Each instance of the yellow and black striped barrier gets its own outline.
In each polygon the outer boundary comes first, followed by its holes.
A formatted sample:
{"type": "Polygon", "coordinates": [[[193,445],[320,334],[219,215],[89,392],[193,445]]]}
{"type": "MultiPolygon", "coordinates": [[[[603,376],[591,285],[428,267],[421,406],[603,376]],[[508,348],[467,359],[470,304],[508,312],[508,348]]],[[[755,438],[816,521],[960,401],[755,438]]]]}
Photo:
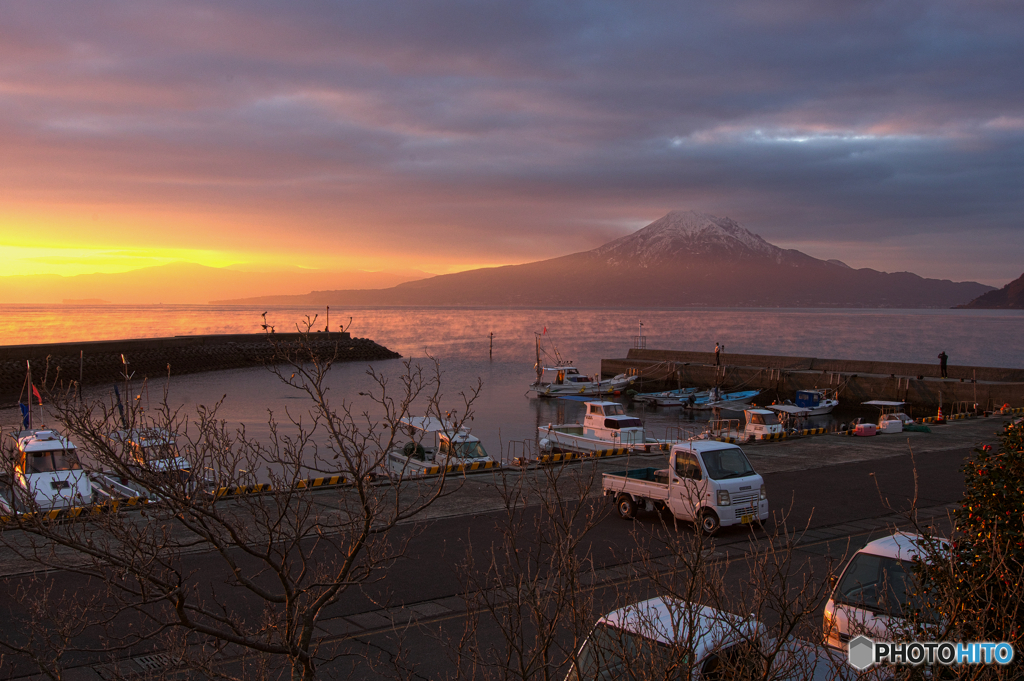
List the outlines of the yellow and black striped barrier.
{"type": "Polygon", "coordinates": [[[582,454],[583,457],[594,458],[621,456],[629,455],[633,452],[627,448],[612,448],[614,449],[599,450],[589,453],[582,454]]]}
{"type": "Polygon", "coordinates": [[[536,460],[537,463],[544,464],[561,463],[583,458],[583,454],[575,453],[565,452],[563,453],[559,453],[543,455],[539,456],[536,460]]]}
{"type": "MultiPolygon", "coordinates": [[[[46,511],[24,513],[17,516],[26,520],[38,518],[48,521],[80,519],[118,511],[119,506],[140,506],[148,503],[148,499],[144,497],[127,497],[97,504],[59,509],[53,509],[46,511]]],[[[14,520],[15,516],[3,515],[0,518],[0,523],[6,523],[14,520]]]]}
{"type": "Polygon", "coordinates": [[[458,473],[478,471],[501,468],[500,462],[480,462],[469,464],[462,464],[444,467],[436,466],[423,469],[422,475],[440,475],[442,472],[447,473],[458,473]]]}
{"type": "Polygon", "coordinates": [[[810,436],[826,434],[827,432],[827,428],[823,427],[804,429],[798,432],[799,435],[804,436],[810,436]]]}
{"type": "Polygon", "coordinates": [[[272,487],[269,483],[259,483],[257,484],[218,488],[213,495],[215,499],[226,498],[246,495],[251,494],[256,494],[271,491],[272,487]]]}
{"type": "Polygon", "coordinates": [[[728,443],[736,443],[741,442],[739,438],[728,436],[716,436],[712,437],[708,437],[707,440],[728,443]]]}
{"type": "Polygon", "coordinates": [[[786,439],[788,437],[788,433],[783,432],[781,433],[762,433],[759,439],[762,441],[770,441],[786,439]]]}
{"type": "Polygon", "coordinates": [[[295,486],[296,489],[301,489],[322,487],[342,485],[348,482],[345,476],[337,475],[299,481],[295,486]]]}

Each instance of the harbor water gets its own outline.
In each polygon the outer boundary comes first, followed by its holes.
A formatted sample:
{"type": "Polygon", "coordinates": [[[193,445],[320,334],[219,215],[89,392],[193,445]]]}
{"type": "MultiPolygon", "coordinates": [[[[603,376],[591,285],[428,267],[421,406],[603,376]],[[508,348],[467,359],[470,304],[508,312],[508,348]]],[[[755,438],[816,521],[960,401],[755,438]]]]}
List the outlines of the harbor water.
{"type": "MultiPolygon", "coordinates": [[[[414,309],[330,309],[331,330],[347,327],[354,337],[370,338],[421,365],[435,358],[441,365],[445,409],[463,411],[461,393],[471,390],[479,379],[483,388],[473,408],[472,430],[492,453],[509,457],[512,442],[535,442],[538,425],[582,419],[582,405],[575,401],[530,399],[525,388],[534,379],[535,339],[539,333],[545,360],[572,359],[582,373],[597,374],[602,358],[624,357],[641,328],[648,348],[712,351],[716,342],[724,344],[724,363],[731,353],[742,353],[928,363],[945,350],[951,364],[1024,368],[1024,312],[969,310],[741,309],[622,310],[420,308],[414,309]]],[[[314,328],[322,329],[327,323],[325,309],[194,306],[0,306],[0,345],[220,333],[260,333],[263,317],[279,331],[291,331],[306,318],[317,315],[314,328]]],[[[171,402],[188,410],[223,399],[220,417],[256,436],[268,433],[267,418],[271,411],[281,419],[306,407],[301,396],[261,367],[176,376],[132,387],[146,401],[157,401],[166,386],[171,402]]],[[[338,364],[329,378],[331,400],[376,413],[361,393],[374,387],[365,364],[338,364]]],[[[674,407],[641,414],[655,437],[693,420],[674,407]]],[[[372,368],[393,380],[404,370],[404,359],[375,362],[372,368]]],[[[2,410],[0,423],[6,430],[18,422],[17,410],[2,410]]],[[[103,397],[113,389],[99,386],[87,390],[87,396],[103,397]]]]}

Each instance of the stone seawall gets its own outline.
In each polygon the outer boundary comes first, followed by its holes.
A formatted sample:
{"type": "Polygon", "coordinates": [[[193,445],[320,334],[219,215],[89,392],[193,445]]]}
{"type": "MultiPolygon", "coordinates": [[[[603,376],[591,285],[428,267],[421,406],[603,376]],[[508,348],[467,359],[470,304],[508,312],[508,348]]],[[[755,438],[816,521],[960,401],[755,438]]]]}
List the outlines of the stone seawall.
{"type": "MultiPolygon", "coordinates": [[[[210,335],[72,343],[11,346],[0,346],[0,405],[8,406],[17,402],[25,386],[26,360],[32,361],[33,383],[40,386],[45,372],[50,385],[56,375],[63,381],[80,381],[85,385],[117,382],[122,374],[122,353],[129,363],[129,371],[134,373],[134,380],[183,374],[266,365],[275,361],[275,343],[284,349],[299,349],[301,336],[295,333],[277,333],[270,336],[258,334],[210,335]]],[[[397,358],[401,356],[369,339],[352,338],[348,333],[314,333],[308,336],[311,349],[324,355],[337,353],[337,361],[370,361],[397,358]]]]}
{"type": "Polygon", "coordinates": [[[852,404],[875,399],[904,401],[913,406],[933,413],[940,403],[949,406],[955,402],[977,403],[983,410],[1007,404],[1016,407],[1024,406],[1024,370],[1019,369],[949,365],[948,378],[942,379],[938,363],[922,364],[761,355],[722,354],[720,366],[715,366],[714,353],[644,349],[630,349],[625,359],[604,359],[601,365],[602,376],[608,377],[631,369],[639,371],[642,379],[636,390],[654,391],[686,386],[708,386],[720,384],[729,387],[757,388],[765,392],[768,399],[792,399],[797,389],[824,388],[841,388],[840,399],[852,404]]]}

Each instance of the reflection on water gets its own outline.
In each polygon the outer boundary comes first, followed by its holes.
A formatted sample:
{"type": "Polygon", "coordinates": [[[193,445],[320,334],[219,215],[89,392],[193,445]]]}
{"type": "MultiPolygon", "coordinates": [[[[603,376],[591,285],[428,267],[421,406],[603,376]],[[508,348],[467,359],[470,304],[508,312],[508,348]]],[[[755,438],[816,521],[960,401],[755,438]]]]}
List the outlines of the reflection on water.
{"type": "MultiPolygon", "coordinates": [[[[950,363],[1024,368],[1024,313],[1015,311],[935,310],[793,310],[745,309],[633,311],[623,310],[361,309],[331,310],[331,325],[348,324],[350,315],[352,335],[370,338],[419,362],[428,354],[441,361],[446,407],[460,409],[458,392],[470,389],[479,377],[484,386],[470,427],[492,454],[507,453],[511,442],[535,441],[538,425],[582,420],[582,403],[528,398],[526,388],[533,378],[534,334],[547,328],[543,345],[549,350],[556,344],[562,356],[576,361],[581,373],[597,373],[601,358],[624,357],[642,318],[649,348],[713,351],[715,341],[725,344],[725,360],[731,352],[930,363],[942,349],[950,355],[950,363]],[[490,333],[494,333],[493,360],[488,358],[490,333]]],[[[37,308],[0,305],[0,338],[4,344],[167,336],[198,333],[258,333],[261,312],[282,332],[316,309],[188,306],[114,306],[37,308]]],[[[230,423],[243,425],[250,434],[265,435],[268,411],[281,416],[303,406],[300,396],[262,368],[174,376],[167,382],[172,402],[188,406],[210,405],[226,395],[220,415],[230,423]]],[[[370,407],[358,393],[371,387],[364,364],[344,364],[335,366],[329,381],[333,400],[352,400],[357,410],[370,407]]],[[[678,408],[665,408],[641,414],[656,437],[692,421],[678,408]]],[[[375,368],[394,378],[403,370],[401,359],[373,363],[375,368]]],[[[157,400],[167,379],[158,379],[142,399],[157,400]]],[[[11,426],[18,421],[14,409],[0,411],[0,425],[11,426]]],[[[87,391],[94,396],[108,394],[112,388],[97,387],[87,391]]]]}

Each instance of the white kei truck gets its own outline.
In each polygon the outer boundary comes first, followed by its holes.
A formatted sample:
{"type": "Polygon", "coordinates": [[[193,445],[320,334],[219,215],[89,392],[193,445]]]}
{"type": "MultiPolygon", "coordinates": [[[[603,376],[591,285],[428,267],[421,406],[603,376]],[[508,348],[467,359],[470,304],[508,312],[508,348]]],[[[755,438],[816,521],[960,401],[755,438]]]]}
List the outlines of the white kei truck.
{"type": "Polygon", "coordinates": [[[720,528],[739,524],[762,523],[768,519],[769,508],[763,479],[753,469],[741,448],[733,444],[709,440],[697,440],[674,445],[670,452],[668,469],[643,468],[602,474],[603,495],[613,497],[620,515],[628,520],[634,518],[638,510],[660,510],[667,508],[677,519],[695,522],[707,534],[715,534],[720,528]]]}

